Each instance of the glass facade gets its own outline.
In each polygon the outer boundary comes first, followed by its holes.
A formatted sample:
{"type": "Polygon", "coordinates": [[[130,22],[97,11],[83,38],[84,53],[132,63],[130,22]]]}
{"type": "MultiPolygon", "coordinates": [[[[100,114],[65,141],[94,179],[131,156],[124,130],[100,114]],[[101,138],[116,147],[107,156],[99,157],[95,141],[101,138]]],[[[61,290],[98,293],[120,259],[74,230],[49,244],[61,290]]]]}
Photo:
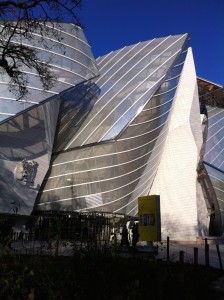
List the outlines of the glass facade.
{"type": "Polygon", "coordinates": [[[220,86],[202,79],[198,79],[199,90],[201,107],[202,113],[206,116],[204,121],[206,128],[204,138],[204,145],[203,162],[207,177],[204,178],[209,188],[204,190],[205,195],[208,200],[209,213],[213,223],[215,233],[222,234],[224,230],[224,97],[223,88],[220,86]]]}
{"type": "Polygon", "coordinates": [[[118,50],[97,60],[100,77],[88,83],[82,84],[74,88],[64,96],[63,107],[59,116],[59,125],[51,166],[42,186],[37,199],[35,210],[92,211],[120,213],[132,216],[137,216],[137,198],[149,192],[161,158],[169,124],[169,117],[188,48],[188,35],[178,35],[140,43],[118,50]]]}
{"type": "MultiPolygon", "coordinates": [[[[34,34],[32,47],[38,48],[40,59],[44,62],[51,58],[52,70],[57,77],[57,84],[49,91],[43,91],[34,70],[29,71],[29,86],[30,98],[26,101],[17,101],[8,89],[8,78],[4,74],[0,83],[1,94],[0,101],[0,213],[9,213],[16,212],[22,215],[36,214],[49,211],[84,213],[111,213],[134,217],[138,215],[138,197],[150,194],[156,179],[163,178],[159,169],[168,148],[166,140],[172,140],[173,146],[182,140],[180,136],[168,135],[172,126],[181,127],[181,122],[174,123],[173,118],[181,118],[181,107],[177,108],[176,103],[185,100],[191,102],[191,110],[183,109],[189,116],[189,128],[196,126],[189,134],[188,140],[200,147],[203,133],[204,141],[201,151],[197,178],[203,192],[206,209],[211,220],[210,231],[219,236],[224,230],[224,173],[223,169],[224,129],[224,103],[222,87],[199,78],[193,93],[194,78],[189,89],[183,87],[182,78],[190,75],[193,68],[189,66],[189,34],[171,36],[138,43],[109,53],[95,60],[82,29],[71,24],[61,24],[60,31],[63,37],[62,42],[55,45],[55,41],[51,36],[45,37],[49,44],[49,52],[41,46],[39,33],[34,34]],[[198,96],[199,96],[202,124],[198,110],[198,96]]],[[[177,155],[179,166],[184,158],[177,155]]],[[[169,198],[175,203],[176,198],[169,194],[169,198]]],[[[28,74],[28,70],[24,67],[23,72],[28,74]]],[[[187,191],[188,196],[192,191],[187,191]]]]}
{"type": "MultiPolygon", "coordinates": [[[[29,99],[17,101],[8,88],[9,78],[5,75],[2,76],[0,84],[1,95],[0,100],[0,171],[0,213],[17,213],[21,215],[29,215],[32,213],[34,204],[40,187],[48,169],[50,164],[55,137],[56,128],[62,100],[66,96],[66,92],[77,85],[99,75],[98,68],[90,48],[81,28],[71,24],[61,24],[60,28],[55,27],[49,31],[54,30],[60,30],[62,44],[59,40],[57,41],[50,36],[44,37],[47,47],[43,47],[43,37],[37,33],[33,34],[32,45],[29,47],[35,47],[38,51],[41,62],[47,62],[51,57],[51,65],[52,71],[57,77],[57,81],[54,87],[48,91],[43,91],[35,71],[23,66],[22,71],[30,76],[28,85],[29,95],[29,99]]],[[[76,113],[75,110],[70,117],[74,117],[76,113]]],[[[24,45],[28,44],[27,40],[23,40],[24,45]]],[[[18,43],[14,39],[13,43],[18,43]]]]}
{"type": "MultiPolygon", "coordinates": [[[[52,28],[48,32],[49,35],[44,37],[39,33],[33,34],[32,44],[24,39],[22,44],[36,49],[40,60],[44,63],[48,63],[51,68],[52,72],[56,77],[56,82],[54,86],[51,90],[45,91],[43,89],[41,83],[35,70],[27,67],[25,64],[21,66],[21,71],[28,75],[28,86],[29,98],[16,101],[15,95],[8,90],[8,83],[10,80],[6,74],[1,75],[0,86],[1,91],[0,100],[0,123],[20,113],[27,109],[31,109],[35,105],[47,100],[55,95],[74,86],[79,83],[90,79],[93,77],[98,76],[98,69],[90,47],[86,39],[82,29],[74,25],[65,23],[58,26],[51,27],[53,24],[45,25],[52,28]],[[61,37],[58,41],[52,35],[52,31],[58,31],[61,37]]],[[[16,44],[18,41],[14,38],[13,42],[16,44]]]]}

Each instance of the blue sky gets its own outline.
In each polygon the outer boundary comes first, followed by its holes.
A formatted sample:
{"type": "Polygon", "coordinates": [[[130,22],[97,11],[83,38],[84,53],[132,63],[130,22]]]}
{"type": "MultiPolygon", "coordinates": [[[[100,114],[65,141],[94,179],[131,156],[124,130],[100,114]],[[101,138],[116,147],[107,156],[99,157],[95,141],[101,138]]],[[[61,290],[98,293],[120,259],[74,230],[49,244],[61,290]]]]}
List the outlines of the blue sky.
{"type": "Polygon", "coordinates": [[[82,8],[78,13],[79,18],[84,28],[86,36],[92,48],[93,53],[96,58],[119,48],[139,42],[149,40],[153,38],[164,37],[170,35],[189,33],[191,37],[191,45],[193,52],[197,76],[222,85],[224,84],[224,0],[140,0],[136,1],[132,0],[83,0],[82,8]]]}

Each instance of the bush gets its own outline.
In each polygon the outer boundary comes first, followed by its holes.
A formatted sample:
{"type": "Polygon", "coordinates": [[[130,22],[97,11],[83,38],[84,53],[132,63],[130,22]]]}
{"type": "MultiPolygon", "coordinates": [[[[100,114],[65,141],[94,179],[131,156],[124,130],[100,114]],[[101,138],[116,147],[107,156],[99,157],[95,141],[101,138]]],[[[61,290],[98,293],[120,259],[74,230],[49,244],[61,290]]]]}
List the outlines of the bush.
{"type": "Polygon", "coordinates": [[[113,256],[106,252],[82,251],[72,256],[60,256],[56,257],[50,256],[39,256],[35,255],[17,256],[9,249],[0,255],[0,299],[6,300],[11,299],[20,300],[44,300],[97,299],[118,300],[127,299],[131,300],[142,299],[158,300],[162,299],[183,300],[205,299],[209,291],[209,284],[214,280],[222,275],[221,271],[217,269],[209,268],[200,265],[196,266],[189,264],[181,264],[173,262],[168,263],[145,258],[113,256]]]}

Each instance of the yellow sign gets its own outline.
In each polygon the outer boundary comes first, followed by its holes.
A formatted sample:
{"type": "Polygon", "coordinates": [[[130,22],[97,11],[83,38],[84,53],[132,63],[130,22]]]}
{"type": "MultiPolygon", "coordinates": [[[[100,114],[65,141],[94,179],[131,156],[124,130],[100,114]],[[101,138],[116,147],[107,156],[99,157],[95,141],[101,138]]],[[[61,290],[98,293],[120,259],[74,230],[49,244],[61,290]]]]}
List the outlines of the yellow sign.
{"type": "Polygon", "coordinates": [[[150,195],[148,196],[142,196],[138,198],[138,218],[139,222],[138,225],[139,235],[139,240],[142,241],[160,241],[161,239],[161,232],[160,211],[160,197],[157,195],[150,195]]]}

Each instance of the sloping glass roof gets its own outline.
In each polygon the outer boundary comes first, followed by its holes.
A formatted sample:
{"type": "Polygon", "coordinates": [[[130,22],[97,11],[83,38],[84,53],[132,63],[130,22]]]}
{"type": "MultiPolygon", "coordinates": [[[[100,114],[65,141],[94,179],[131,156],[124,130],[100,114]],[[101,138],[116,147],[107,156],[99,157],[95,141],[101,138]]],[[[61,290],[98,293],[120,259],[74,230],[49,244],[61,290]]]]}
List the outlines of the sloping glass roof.
{"type": "MultiPolygon", "coordinates": [[[[60,41],[55,40],[55,38],[50,36],[44,37],[45,43],[47,43],[47,48],[43,46],[41,34],[37,33],[33,34],[32,44],[24,39],[22,44],[37,49],[39,58],[43,62],[50,62],[49,65],[57,78],[56,83],[52,89],[47,91],[44,91],[36,71],[24,66],[21,67],[22,72],[27,75],[29,80],[27,85],[29,94],[27,98],[18,101],[13,93],[9,91],[8,86],[10,79],[6,73],[1,74],[0,81],[0,123],[1,123],[23,111],[32,107],[46,100],[50,100],[54,96],[82,82],[84,82],[99,75],[99,74],[96,62],[93,56],[91,48],[87,41],[82,29],[73,24],[67,23],[63,23],[58,27],[54,26],[52,30],[57,30],[62,37],[60,41]]],[[[12,43],[19,43],[16,39],[12,43]]]]}
{"type": "Polygon", "coordinates": [[[71,148],[114,139],[132,120],[136,115],[140,113],[144,106],[150,99],[158,88],[163,83],[168,72],[181,52],[183,46],[189,35],[185,34],[155,39],[126,47],[110,53],[97,59],[100,77],[94,80],[94,84],[98,86],[100,93],[93,107],[86,117],[77,131],[75,132],[73,137],[64,149],[66,150],[71,148]]]}

